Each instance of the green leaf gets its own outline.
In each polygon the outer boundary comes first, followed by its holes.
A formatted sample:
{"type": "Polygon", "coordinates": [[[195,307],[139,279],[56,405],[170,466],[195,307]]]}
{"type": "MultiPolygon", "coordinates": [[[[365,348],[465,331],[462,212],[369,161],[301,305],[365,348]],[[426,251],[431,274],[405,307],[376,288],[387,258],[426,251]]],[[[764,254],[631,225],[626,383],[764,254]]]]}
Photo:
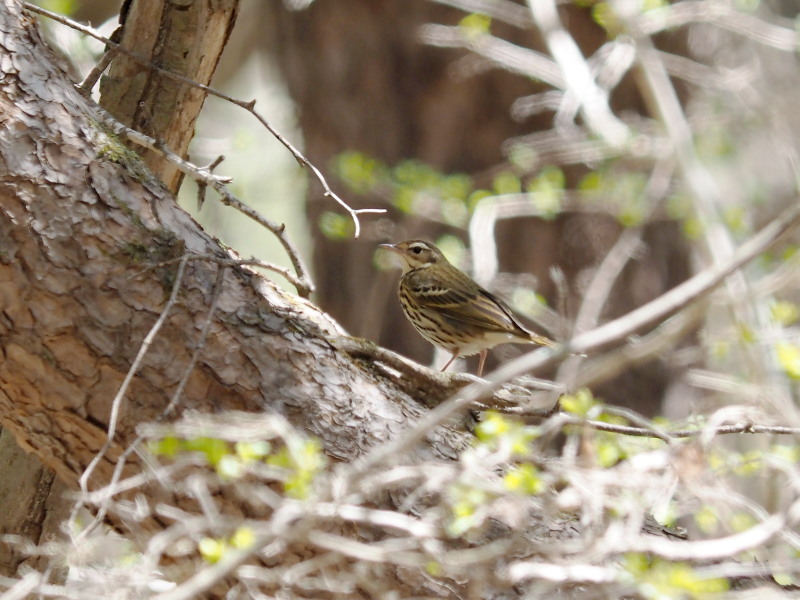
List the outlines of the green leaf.
{"type": "Polygon", "coordinates": [[[462,18],[458,25],[467,38],[472,38],[487,34],[491,28],[492,19],[487,15],[479,13],[472,13],[462,18]]]}
{"type": "Polygon", "coordinates": [[[225,554],[228,550],[228,546],[226,542],[222,540],[211,538],[202,538],[198,544],[198,550],[202,558],[207,562],[213,564],[219,561],[225,554]]]}
{"type": "Polygon", "coordinates": [[[472,486],[461,484],[457,484],[450,487],[448,493],[451,515],[451,519],[447,527],[448,533],[452,536],[459,536],[477,526],[481,522],[477,511],[489,502],[490,498],[488,493],[484,490],[472,486]]]}
{"type": "Polygon", "coordinates": [[[172,435],[158,440],[151,440],[148,444],[149,451],[153,454],[166,456],[171,458],[175,457],[178,451],[182,449],[183,445],[182,441],[172,435]]]}
{"type": "Polygon", "coordinates": [[[431,560],[425,564],[425,569],[427,573],[433,577],[440,577],[443,572],[442,568],[441,563],[431,560]]]}
{"type": "Polygon", "coordinates": [[[519,194],[522,190],[522,184],[520,178],[512,173],[504,172],[497,175],[493,181],[493,188],[496,194],[519,194]]]}
{"type": "Polygon", "coordinates": [[[77,0],[41,0],[33,3],[38,5],[46,10],[67,16],[73,15],[79,7],[77,0]]]}
{"type": "Polygon", "coordinates": [[[743,206],[732,206],[725,209],[723,216],[723,219],[725,223],[732,232],[739,234],[746,233],[748,230],[747,212],[743,206]]]}
{"type": "Polygon", "coordinates": [[[757,525],[758,522],[754,516],[750,513],[738,512],[730,519],[729,524],[732,529],[736,532],[739,533],[743,532],[757,525]]]}
{"type": "Polygon", "coordinates": [[[521,172],[528,172],[532,171],[538,162],[540,157],[539,153],[529,144],[514,144],[508,153],[509,162],[517,169],[521,172]]]}
{"type": "Polygon", "coordinates": [[[791,379],[800,380],[800,349],[797,345],[786,342],[777,343],[776,350],[777,358],[778,362],[785,372],[791,379]]]}
{"type": "Polygon", "coordinates": [[[216,466],[221,459],[225,456],[231,454],[231,449],[227,441],[208,437],[200,437],[185,441],[184,446],[186,450],[199,452],[203,454],[210,465],[216,466]]]}
{"type": "Polygon", "coordinates": [[[340,240],[350,238],[354,233],[354,225],[351,218],[346,215],[330,211],[326,211],[321,214],[319,218],[319,227],[321,232],[328,238],[332,240],[340,240]]]}
{"type": "Polygon", "coordinates": [[[253,547],[256,541],[256,536],[254,531],[248,527],[239,527],[230,538],[230,545],[235,548],[240,549],[247,549],[253,547]]]}
{"type": "Polygon", "coordinates": [[[800,462],[800,446],[780,444],[773,444],[769,450],[769,456],[774,460],[775,460],[793,465],[800,462]]]}
{"type": "Polygon", "coordinates": [[[763,452],[758,449],[752,449],[740,455],[738,464],[734,466],[733,472],[740,477],[748,477],[760,473],[764,466],[763,457],[763,452]]]}
{"type": "Polygon", "coordinates": [[[528,184],[527,191],[532,194],[531,199],[535,207],[540,211],[543,218],[550,219],[554,218],[560,213],[562,201],[565,193],[565,187],[566,181],[565,176],[562,170],[556,167],[546,167],[541,171],[539,175],[528,184]]]}
{"type": "Polygon", "coordinates": [[[270,465],[284,469],[288,472],[283,484],[285,493],[292,498],[301,499],[306,499],[310,497],[317,474],[324,468],[326,461],[318,439],[305,439],[281,449],[267,458],[266,462],[270,465]]]}
{"type": "Polygon", "coordinates": [[[497,437],[507,433],[511,430],[512,425],[511,421],[496,411],[486,411],[484,418],[476,427],[476,436],[480,441],[485,442],[493,441],[497,437]]]}
{"type": "Polygon", "coordinates": [[[445,235],[440,237],[436,240],[436,244],[451,264],[457,265],[461,265],[465,259],[466,249],[463,241],[458,237],[451,235],[445,235]]]}
{"type": "Polygon", "coordinates": [[[503,481],[505,488],[510,491],[526,495],[535,495],[541,493],[544,489],[544,483],[538,471],[535,466],[529,463],[525,463],[513,468],[505,474],[503,481]]]}
{"type": "Polygon", "coordinates": [[[513,456],[524,457],[529,455],[531,451],[531,442],[538,437],[540,433],[538,428],[526,425],[518,421],[507,418],[494,411],[487,411],[483,419],[476,428],[476,436],[479,442],[487,445],[492,449],[498,448],[502,445],[513,456]]]}
{"type": "Polygon", "coordinates": [[[561,397],[559,401],[562,408],[565,412],[571,413],[579,417],[588,418],[591,413],[599,413],[598,409],[602,404],[594,398],[592,392],[586,388],[582,388],[573,394],[567,394],[561,397]]]}
{"type": "Polygon", "coordinates": [[[245,471],[244,465],[240,458],[237,456],[231,454],[229,455],[222,456],[216,464],[216,471],[222,478],[230,480],[241,478],[245,471]]]}
{"type": "Polygon", "coordinates": [[[615,465],[626,456],[617,442],[616,436],[611,437],[603,436],[595,444],[597,452],[597,460],[599,465],[604,468],[608,468],[615,465]]]}
{"type": "Polygon", "coordinates": [[[680,562],[670,562],[656,558],[650,558],[642,554],[629,554],[624,557],[623,567],[632,578],[637,582],[639,591],[645,598],[655,600],[663,600],[669,598],[687,598],[702,599],[714,594],[721,594],[729,589],[729,582],[723,578],[705,578],[698,576],[691,564],[680,562]]]}
{"type": "Polygon", "coordinates": [[[467,202],[468,207],[470,211],[474,210],[478,203],[482,200],[493,195],[489,190],[481,189],[472,192],[469,196],[467,202]]]}
{"type": "Polygon", "coordinates": [[[388,170],[383,163],[365,154],[358,152],[345,152],[335,157],[333,163],[333,170],[340,179],[355,193],[362,194],[373,192],[382,185],[387,185],[388,170]]]}
{"type": "Polygon", "coordinates": [[[700,530],[705,534],[710,535],[714,533],[718,527],[719,521],[715,508],[709,505],[705,505],[693,514],[694,520],[700,530]]]}
{"type": "Polygon", "coordinates": [[[249,462],[263,459],[265,457],[271,452],[271,446],[269,442],[261,440],[262,441],[236,442],[234,448],[237,456],[244,462],[249,462]]]}
{"type": "Polygon", "coordinates": [[[786,327],[796,322],[800,316],[800,307],[795,303],[788,301],[777,301],[772,304],[771,309],[771,318],[781,325],[786,327]]]}

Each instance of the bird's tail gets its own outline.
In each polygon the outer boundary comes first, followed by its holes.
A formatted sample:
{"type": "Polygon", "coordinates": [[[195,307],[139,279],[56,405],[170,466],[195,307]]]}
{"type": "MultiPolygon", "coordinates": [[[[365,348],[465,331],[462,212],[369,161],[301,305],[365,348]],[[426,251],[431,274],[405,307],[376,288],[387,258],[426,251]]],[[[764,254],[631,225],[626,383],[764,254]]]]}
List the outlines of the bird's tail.
{"type": "Polygon", "coordinates": [[[557,347],[558,343],[544,336],[539,335],[531,332],[529,332],[530,336],[532,342],[542,346],[551,347],[557,347]]]}

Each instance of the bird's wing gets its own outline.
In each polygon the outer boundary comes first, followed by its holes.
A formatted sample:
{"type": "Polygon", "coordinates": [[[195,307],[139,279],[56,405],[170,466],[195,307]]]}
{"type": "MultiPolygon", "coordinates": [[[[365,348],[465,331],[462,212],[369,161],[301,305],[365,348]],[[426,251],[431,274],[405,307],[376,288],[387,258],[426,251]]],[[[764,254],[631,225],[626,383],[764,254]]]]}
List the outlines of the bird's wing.
{"type": "Polygon", "coordinates": [[[518,323],[504,303],[489,292],[471,281],[467,284],[457,285],[447,285],[442,282],[427,280],[424,285],[412,285],[412,292],[420,304],[437,311],[444,317],[459,322],[475,326],[482,329],[501,333],[505,332],[527,338],[528,331],[518,323]]]}
{"type": "Polygon", "coordinates": [[[444,318],[476,327],[485,331],[508,334],[529,340],[543,346],[557,346],[556,342],[546,337],[533,333],[520,324],[505,303],[470,279],[451,282],[431,278],[431,274],[427,272],[424,283],[412,277],[408,287],[418,303],[422,306],[438,311],[444,318]]]}

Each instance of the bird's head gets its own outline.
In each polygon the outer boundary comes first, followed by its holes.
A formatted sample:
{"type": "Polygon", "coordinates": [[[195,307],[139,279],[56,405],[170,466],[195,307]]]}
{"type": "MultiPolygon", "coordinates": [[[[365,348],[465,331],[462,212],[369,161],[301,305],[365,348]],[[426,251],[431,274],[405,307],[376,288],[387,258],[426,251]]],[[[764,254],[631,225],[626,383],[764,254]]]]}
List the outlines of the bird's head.
{"type": "Polygon", "coordinates": [[[400,259],[402,268],[404,273],[421,268],[426,268],[438,263],[447,263],[446,259],[440,250],[432,243],[421,240],[410,240],[392,244],[381,244],[380,247],[394,252],[400,259]]]}

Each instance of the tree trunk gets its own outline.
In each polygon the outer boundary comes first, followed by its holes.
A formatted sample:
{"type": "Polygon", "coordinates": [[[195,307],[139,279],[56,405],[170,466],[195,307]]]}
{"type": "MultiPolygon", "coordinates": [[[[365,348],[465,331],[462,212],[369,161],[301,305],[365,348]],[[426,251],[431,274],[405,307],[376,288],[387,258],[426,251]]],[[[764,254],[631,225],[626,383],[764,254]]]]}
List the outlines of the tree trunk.
{"type": "MultiPolygon", "coordinates": [[[[130,0],[124,4],[121,14],[120,46],[149,61],[145,63],[121,52],[116,56],[107,75],[101,81],[101,105],[112,113],[123,124],[163,142],[167,147],[180,156],[185,157],[194,132],[194,125],[205,99],[205,92],[157,72],[148,65],[153,64],[184,76],[198,83],[209,85],[238,14],[239,0],[226,0],[215,2],[157,2],[130,0]]],[[[151,150],[143,153],[144,161],[153,174],[173,193],[177,193],[183,175],[174,166],[151,150]]]]}
{"type": "MultiPolygon", "coordinates": [[[[0,294],[0,423],[24,449],[34,454],[71,488],[106,442],[114,399],[146,336],[166,308],[174,285],[180,288],[161,328],[150,344],[121,404],[112,444],[94,471],[89,486],[93,488],[109,481],[121,452],[136,438],[136,425],[162,417],[188,368],[191,373],[172,414],[179,415],[188,409],[211,413],[228,410],[275,411],[322,440],[328,454],[346,461],[384,440],[425,409],[403,390],[416,384],[374,369],[368,360],[356,360],[334,348],[343,330],[313,305],[287,293],[247,268],[222,266],[207,260],[189,260],[180,281],[178,260],[200,254],[228,258],[228,254],[183,211],[155,177],[105,128],[91,101],[77,92],[41,41],[32,22],[22,16],[19,2],[4,0],[0,5],[0,59],[4,63],[0,91],[0,294]],[[201,329],[210,320],[209,336],[201,342],[201,329]],[[191,363],[196,345],[203,345],[196,364],[191,363]]],[[[435,453],[452,456],[452,448],[464,443],[463,435],[454,431],[433,441],[435,453]]],[[[134,455],[125,469],[131,473],[138,464],[134,455]]],[[[418,381],[418,393],[431,381],[418,381]]],[[[29,474],[38,481],[48,476],[29,474]]]]}

